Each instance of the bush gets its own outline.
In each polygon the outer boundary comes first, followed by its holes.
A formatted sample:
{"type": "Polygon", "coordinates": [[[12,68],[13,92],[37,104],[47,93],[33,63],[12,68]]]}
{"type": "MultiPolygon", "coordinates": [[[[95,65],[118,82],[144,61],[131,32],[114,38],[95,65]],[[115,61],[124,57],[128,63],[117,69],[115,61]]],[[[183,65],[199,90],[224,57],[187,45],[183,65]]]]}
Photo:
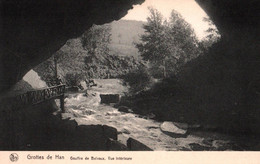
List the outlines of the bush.
{"type": "Polygon", "coordinates": [[[149,74],[147,70],[144,66],[140,66],[140,67],[130,72],[123,76],[124,84],[129,86],[129,93],[132,94],[136,94],[140,92],[145,90],[151,85],[152,79],[151,75],[149,74]]]}
{"type": "Polygon", "coordinates": [[[84,76],[82,74],[78,73],[68,73],[65,75],[66,85],[69,86],[76,86],[80,85],[80,83],[83,79],[84,81],[84,76]]]}

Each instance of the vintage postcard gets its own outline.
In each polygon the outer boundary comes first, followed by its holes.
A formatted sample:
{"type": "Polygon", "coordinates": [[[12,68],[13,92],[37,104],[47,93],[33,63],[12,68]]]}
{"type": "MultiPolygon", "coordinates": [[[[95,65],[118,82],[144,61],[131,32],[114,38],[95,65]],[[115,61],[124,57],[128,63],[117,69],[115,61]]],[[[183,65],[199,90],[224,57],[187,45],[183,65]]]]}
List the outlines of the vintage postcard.
{"type": "Polygon", "coordinates": [[[1,163],[259,163],[260,137],[260,95],[259,32],[259,1],[234,0],[68,0],[0,0],[0,8],[0,158],[1,163]]]}

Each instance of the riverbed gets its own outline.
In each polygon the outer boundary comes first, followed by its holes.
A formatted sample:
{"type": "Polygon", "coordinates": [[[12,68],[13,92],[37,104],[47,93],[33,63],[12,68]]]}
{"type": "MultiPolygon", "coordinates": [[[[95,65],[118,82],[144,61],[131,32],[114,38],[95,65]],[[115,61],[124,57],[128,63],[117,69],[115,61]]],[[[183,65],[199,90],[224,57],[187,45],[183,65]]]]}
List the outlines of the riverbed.
{"type": "Polygon", "coordinates": [[[127,113],[118,111],[118,109],[113,107],[113,103],[112,105],[101,104],[100,94],[118,94],[122,95],[127,91],[127,87],[125,87],[119,79],[109,79],[107,80],[95,80],[97,86],[90,88],[83,93],[76,93],[70,94],[65,100],[65,104],[66,112],[62,114],[63,118],[75,119],[80,126],[81,124],[88,125],[107,125],[116,128],[118,132],[118,141],[125,144],[129,137],[133,138],[141,142],[156,151],[167,151],[200,150],[246,150],[246,147],[240,144],[245,138],[245,136],[237,137],[210,131],[195,131],[189,132],[189,134],[185,136],[176,138],[166,134],[160,130],[160,125],[164,122],[159,122],[155,120],[140,116],[134,113],[127,113]]]}

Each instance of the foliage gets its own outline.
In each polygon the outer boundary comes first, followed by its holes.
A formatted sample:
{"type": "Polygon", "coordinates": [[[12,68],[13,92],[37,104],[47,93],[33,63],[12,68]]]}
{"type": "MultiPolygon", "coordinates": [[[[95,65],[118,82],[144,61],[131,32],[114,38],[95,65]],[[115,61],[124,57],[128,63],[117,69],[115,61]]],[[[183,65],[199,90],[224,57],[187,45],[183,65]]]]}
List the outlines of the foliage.
{"type": "Polygon", "coordinates": [[[179,13],[174,10],[172,10],[170,18],[167,25],[167,40],[173,49],[171,52],[176,54],[174,54],[176,59],[184,59],[185,62],[190,60],[196,57],[200,54],[198,47],[198,42],[199,42],[194,31],[194,30],[189,23],[187,23],[184,19],[179,13]]]}
{"type": "MultiPolygon", "coordinates": [[[[119,56],[119,54],[115,54],[110,51],[109,54],[105,54],[97,53],[90,55],[88,51],[83,48],[81,36],[80,38],[68,40],[66,44],[59,50],[49,59],[39,65],[34,69],[41,77],[44,81],[48,81],[52,80],[55,74],[54,71],[54,58],[56,58],[58,67],[58,74],[64,83],[66,83],[66,74],[70,74],[77,73],[82,75],[85,79],[98,78],[115,78],[127,73],[131,70],[136,68],[142,63],[132,56],[119,56]]],[[[98,46],[97,49],[101,49],[98,46]]]]}
{"type": "Polygon", "coordinates": [[[217,29],[211,19],[207,17],[204,17],[203,20],[204,21],[208,23],[209,27],[205,32],[207,33],[207,35],[201,42],[202,46],[205,50],[206,51],[215,43],[219,41],[220,39],[220,35],[217,29]]]}
{"type": "Polygon", "coordinates": [[[137,93],[145,90],[148,89],[149,85],[150,85],[152,80],[151,76],[148,72],[146,68],[147,67],[142,66],[138,66],[140,67],[135,70],[132,70],[132,71],[126,74],[122,77],[124,81],[125,85],[129,86],[129,93],[132,95],[137,94],[137,93]]]}
{"type": "Polygon", "coordinates": [[[143,27],[145,30],[145,34],[141,35],[141,43],[137,44],[136,45],[136,46],[141,54],[141,55],[144,60],[153,62],[157,60],[162,61],[166,56],[167,45],[165,43],[165,27],[163,24],[163,19],[162,15],[158,10],[151,8],[149,8],[150,12],[150,16],[147,19],[147,23],[143,27]]]}
{"type": "Polygon", "coordinates": [[[104,25],[102,26],[94,25],[82,35],[81,40],[83,48],[87,51],[89,55],[93,56],[99,54],[99,55],[103,55],[108,54],[109,51],[108,46],[110,42],[111,38],[111,29],[110,25],[104,25]]]}
{"type": "Polygon", "coordinates": [[[145,34],[141,35],[141,42],[136,44],[136,46],[141,54],[141,55],[144,60],[149,62],[152,67],[156,67],[162,66],[163,73],[163,77],[176,72],[177,68],[179,67],[188,61],[196,57],[200,54],[198,47],[198,39],[197,39],[194,31],[188,23],[182,18],[180,14],[173,10],[169,19],[169,21],[165,20],[162,15],[159,11],[153,8],[149,8],[150,15],[147,19],[147,23],[143,27],[145,31],[145,34]]]}
{"type": "Polygon", "coordinates": [[[76,72],[74,73],[68,73],[65,75],[66,85],[69,86],[79,86],[81,81],[84,80],[84,76],[81,74],[76,72]]]}

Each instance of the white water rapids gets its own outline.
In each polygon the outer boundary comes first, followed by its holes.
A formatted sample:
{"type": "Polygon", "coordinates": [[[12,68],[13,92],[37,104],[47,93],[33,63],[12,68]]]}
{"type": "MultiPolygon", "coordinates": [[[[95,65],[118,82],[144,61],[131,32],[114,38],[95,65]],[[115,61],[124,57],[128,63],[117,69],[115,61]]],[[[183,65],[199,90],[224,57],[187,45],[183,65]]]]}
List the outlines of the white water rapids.
{"type": "Polygon", "coordinates": [[[109,93],[113,94],[117,93],[121,94],[126,91],[126,88],[121,84],[119,80],[113,79],[115,80],[95,80],[98,86],[88,90],[88,96],[84,96],[84,93],[80,93],[72,94],[65,100],[66,104],[65,107],[67,112],[63,114],[63,118],[67,118],[74,119],[80,124],[89,125],[96,125],[98,124],[112,126],[118,130],[118,140],[124,144],[126,144],[126,140],[131,137],[143,143],[154,150],[222,150],[220,149],[227,150],[233,149],[230,145],[230,138],[224,135],[211,132],[195,132],[191,133],[185,137],[181,138],[174,138],[163,133],[160,129],[160,124],[163,122],[158,122],[154,120],[141,118],[137,114],[120,112],[118,109],[112,107],[112,106],[100,104],[100,100],[99,93],[109,93]]]}

